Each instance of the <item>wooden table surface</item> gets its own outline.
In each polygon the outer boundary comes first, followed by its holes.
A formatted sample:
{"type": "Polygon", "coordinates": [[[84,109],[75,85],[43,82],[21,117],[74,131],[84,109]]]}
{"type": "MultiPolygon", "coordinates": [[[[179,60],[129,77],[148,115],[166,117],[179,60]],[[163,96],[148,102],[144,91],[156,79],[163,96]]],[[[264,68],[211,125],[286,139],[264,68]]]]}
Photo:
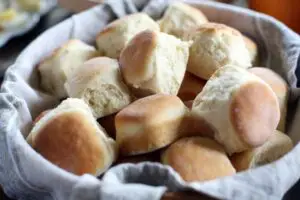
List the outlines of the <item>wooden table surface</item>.
{"type": "MultiPolygon", "coordinates": [[[[15,59],[24,48],[41,33],[50,27],[65,19],[72,14],[61,8],[55,8],[47,15],[43,17],[39,23],[33,30],[26,34],[20,37],[13,39],[7,43],[4,47],[0,48],[0,85],[4,70],[13,63],[15,59]]],[[[213,199],[202,195],[192,193],[174,193],[170,192],[165,195],[163,199],[166,200],[170,200],[193,199],[204,199],[208,200],[213,199]]],[[[284,197],[285,200],[294,200],[300,199],[300,182],[298,182],[284,197]]],[[[10,200],[5,195],[0,188],[0,199],[10,200]]]]}

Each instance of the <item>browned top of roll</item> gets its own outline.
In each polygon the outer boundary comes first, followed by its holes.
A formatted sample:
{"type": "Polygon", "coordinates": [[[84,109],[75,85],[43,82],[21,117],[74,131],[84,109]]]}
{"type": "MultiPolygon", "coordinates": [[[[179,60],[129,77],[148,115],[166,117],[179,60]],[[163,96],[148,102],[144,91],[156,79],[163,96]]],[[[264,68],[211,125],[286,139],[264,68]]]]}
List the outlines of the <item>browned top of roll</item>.
{"type": "Polygon", "coordinates": [[[189,181],[202,181],[211,180],[220,177],[232,175],[235,173],[235,170],[231,164],[227,156],[223,147],[215,141],[211,139],[200,137],[187,137],[179,140],[173,144],[166,150],[162,156],[162,162],[169,165],[177,171],[181,175],[184,180],[189,181]]]}

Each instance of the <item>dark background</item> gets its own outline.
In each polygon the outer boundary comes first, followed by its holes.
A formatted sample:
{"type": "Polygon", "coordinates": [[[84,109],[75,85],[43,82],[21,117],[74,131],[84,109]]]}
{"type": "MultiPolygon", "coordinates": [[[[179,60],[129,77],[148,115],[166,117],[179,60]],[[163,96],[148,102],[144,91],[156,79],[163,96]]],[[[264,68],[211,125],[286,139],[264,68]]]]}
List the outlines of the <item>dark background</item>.
{"type": "MultiPolygon", "coordinates": [[[[11,65],[22,50],[32,41],[40,34],[50,27],[62,21],[68,17],[73,14],[61,8],[56,7],[50,12],[46,16],[42,17],[40,21],[36,27],[26,34],[22,36],[14,38],[7,43],[4,47],[0,48],[0,86],[2,81],[5,69],[11,65]]],[[[300,199],[300,180],[297,184],[288,191],[284,198],[286,200],[296,200],[300,199]]],[[[0,189],[0,199],[10,200],[4,195],[0,189]]]]}

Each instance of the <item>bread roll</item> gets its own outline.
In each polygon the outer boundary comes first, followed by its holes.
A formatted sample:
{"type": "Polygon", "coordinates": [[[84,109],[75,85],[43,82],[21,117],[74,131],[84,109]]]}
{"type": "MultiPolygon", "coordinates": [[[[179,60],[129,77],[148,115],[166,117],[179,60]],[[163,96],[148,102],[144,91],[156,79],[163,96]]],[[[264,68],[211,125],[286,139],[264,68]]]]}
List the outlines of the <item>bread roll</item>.
{"type": "Polygon", "coordinates": [[[122,52],[120,58],[120,62],[122,73],[126,83],[131,87],[133,93],[138,97],[142,97],[158,93],[177,95],[185,73],[189,52],[189,43],[181,41],[173,36],[163,33],[147,30],[136,35],[125,48],[122,52]]]}
{"type": "Polygon", "coordinates": [[[99,33],[96,39],[97,46],[100,52],[104,55],[113,58],[118,58],[122,50],[131,39],[138,33],[142,31],[147,30],[159,31],[159,25],[146,14],[144,13],[138,13],[134,14],[128,15],[109,24],[99,33]]]}
{"type": "Polygon", "coordinates": [[[198,137],[187,137],[179,140],[170,146],[162,155],[162,163],[169,165],[176,171],[181,175],[184,180],[189,182],[198,181],[205,181],[214,179],[235,174],[235,170],[229,160],[222,146],[213,140],[208,138],[198,137]]]}
{"type": "Polygon", "coordinates": [[[260,166],[275,161],[283,156],[290,151],[293,147],[293,143],[291,139],[286,135],[278,131],[275,131],[267,142],[261,146],[260,147],[245,151],[240,153],[234,154],[231,158],[232,163],[237,171],[241,171],[260,166]]]}
{"type": "Polygon", "coordinates": [[[247,49],[241,33],[238,31],[232,28],[222,24],[211,23],[207,23],[202,25],[196,30],[188,35],[186,39],[193,40],[193,44],[190,48],[190,55],[188,63],[187,71],[188,71],[201,78],[208,80],[213,73],[220,68],[225,65],[230,64],[238,66],[242,68],[248,68],[251,66],[251,62],[249,53],[247,49]]]}
{"type": "Polygon", "coordinates": [[[288,95],[288,86],[284,79],[270,69],[259,67],[253,67],[255,68],[250,68],[249,71],[250,72],[254,74],[266,82],[272,89],[276,95],[278,99],[280,107],[281,114],[280,121],[277,128],[280,131],[285,132],[286,118],[287,111],[288,95]]]}
{"type": "Polygon", "coordinates": [[[199,10],[190,6],[187,4],[181,2],[177,2],[170,5],[165,12],[161,20],[158,22],[160,26],[161,31],[175,36],[180,38],[183,39],[184,34],[188,31],[196,28],[200,25],[208,22],[208,21],[205,15],[199,10]]]}
{"type": "Polygon", "coordinates": [[[257,65],[258,63],[258,49],[257,45],[253,40],[248,37],[244,35],[243,34],[243,38],[245,42],[246,46],[247,49],[250,54],[250,57],[252,65],[257,65]]]}
{"type": "Polygon", "coordinates": [[[66,82],[65,87],[70,97],[80,98],[86,102],[92,109],[94,116],[98,118],[112,114],[119,111],[126,106],[131,102],[131,98],[127,86],[123,82],[120,72],[119,65],[117,60],[106,57],[99,57],[90,60],[86,62],[81,66],[78,69],[66,82]]]}
{"type": "Polygon", "coordinates": [[[134,155],[146,153],[165,147],[176,140],[179,136],[179,129],[182,121],[187,110],[182,101],[178,97],[169,95],[158,94],[150,96],[137,100],[119,112],[115,118],[116,132],[116,140],[120,150],[120,153],[124,155],[134,155]]]}
{"type": "Polygon", "coordinates": [[[104,129],[96,122],[87,104],[78,99],[68,99],[64,101],[57,107],[46,114],[36,123],[27,139],[34,149],[45,158],[54,164],[68,171],[77,175],[81,175],[87,173],[97,176],[104,172],[112,164],[116,157],[115,141],[107,136],[104,129]]]}
{"type": "Polygon", "coordinates": [[[199,78],[188,72],[186,72],[185,76],[182,83],[177,96],[183,101],[185,101],[194,100],[197,95],[201,92],[206,82],[206,81],[203,80],[199,78]]]}
{"type": "Polygon", "coordinates": [[[65,82],[67,79],[73,72],[78,67],[87,60],[97,55],[97,52],[95,48],[84,43],[79,40],[70,40],[62,46],[54,51],[51,55],[41,62],[38,66],[38,70],[40,74],[41,82],[41,87],[47,92],[59,98],[64,98],[68,96],[64,87],[65,82]]]}
{"type": "Polygon", "coordinates": [[[110,115],[100,118],[97,120],[100,125],[105,129],[109,136],[115,139],[116,137],[115,120],[116,113],[111,115],[110,115]]]}
{"type": "Polygon", "coordinates": [[[280,117],[279,103],[275,94],[270,87],[262,80],[256,76],[239,67],[228,65],[219,69],[206,84],[201,93],[196,98],[193,103],[192,111],[199,119],[199,121],[205,121],[215,131],[214,136],[219,143],[223,144],[228,154],[239,152],[264,144],[275,130],[278,124],[280,117]]]}

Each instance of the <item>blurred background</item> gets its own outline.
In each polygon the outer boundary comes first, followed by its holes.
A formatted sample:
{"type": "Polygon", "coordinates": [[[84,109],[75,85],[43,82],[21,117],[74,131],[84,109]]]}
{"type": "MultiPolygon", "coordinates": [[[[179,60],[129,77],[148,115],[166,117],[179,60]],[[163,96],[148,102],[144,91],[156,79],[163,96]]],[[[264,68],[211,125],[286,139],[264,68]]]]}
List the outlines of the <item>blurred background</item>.
{"type": "MultiPolygon", "coordinates": [[[[15,59],[24,48],[39,35],[46,30],[76,13],[98,4],[93,1],[83,0],[58,0],[57,4],[44,14],[32,28],[27,32],[19,36],[14,37],[1,47],[0,48],[0,86],[5,71],[10,65],[14,63],[15,59]]],[[[292,29],[299,34],[300,32],[300,0],[217,0],[215,1],[231,4],[238,6],[247,7],[253,10],[265,13],[274,17],[286,24],[292,29]]],[[[298,183],[287,193],[284,199],[300,199],[300,183],[298,183]]],[[[4,18],[1,18],[1,12],[5,11],[4,6],[0,7],[0,40],[1,38],[1,24],[7,15],[4,15],[4,18]]],[[[8,199],[0,189],[0,199],[8,199]]],[[[40,0],[18,0],[20,1],[32,3],[39,1],[40,0]]],[[[13,0],[0,0],[0,4],[8,3],[13,0]]],[[[95,0],[100,2],[103,0],[95,0]]]]}

